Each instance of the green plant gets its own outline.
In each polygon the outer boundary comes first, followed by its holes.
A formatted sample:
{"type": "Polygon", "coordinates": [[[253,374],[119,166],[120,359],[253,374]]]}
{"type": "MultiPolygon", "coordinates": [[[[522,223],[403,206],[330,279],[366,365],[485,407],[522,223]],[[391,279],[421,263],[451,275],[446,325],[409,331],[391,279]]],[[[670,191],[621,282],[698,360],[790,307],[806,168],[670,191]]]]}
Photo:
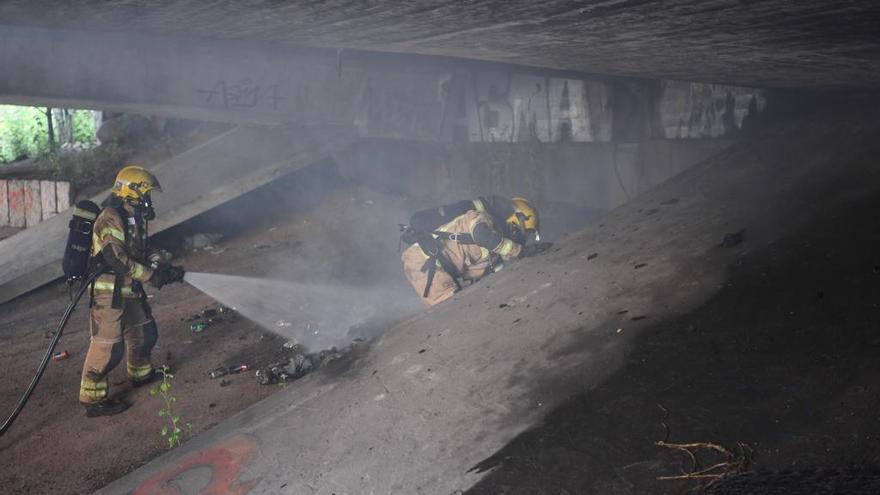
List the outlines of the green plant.
{"type": "MultiPolygon", "coordinates": [[[[45,108],[0,105],[0,163],[13,161],[22,157],[39,157],[56,152],[49,142],[48,129],[48,122],[45,108]]],[[[83,110],[67,110],[63,114],[70,129],[71,144],[91,144],[95,142],[95,125],[94,112],[83,110]]],[[[56,137],[56,146],[58,146],[60,124],[57,119],[53,119],[53,130],[56,137]]]]}
{"type": "Polygon", "coordinates": [[[187,433],[191,435],[191,423],[182,423],[181,417],[175,414],[173,404],[177,402],[177,398],[171,393],[174,375],[170,373],[168,366],[164,365],[156,371],[162,375],[162,382],[152,388],[149,392],[151,396],[159,396],[163,399],[164,403],[158,412],[158,416],[168,418],[170,425],[164,425],[161,430],[161,434],[168,442],[168,447],[173,448],[181,445],[182,425],[187,429],[187,433]]]}

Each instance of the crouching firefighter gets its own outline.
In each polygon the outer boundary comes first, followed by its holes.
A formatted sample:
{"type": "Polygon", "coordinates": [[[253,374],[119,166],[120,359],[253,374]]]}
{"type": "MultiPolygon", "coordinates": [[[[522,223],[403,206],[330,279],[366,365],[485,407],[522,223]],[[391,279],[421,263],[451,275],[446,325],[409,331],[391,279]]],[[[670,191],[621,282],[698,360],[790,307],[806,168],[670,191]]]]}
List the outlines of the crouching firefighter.
{"type": "Polygon", "coordinates": [[[93,267],[101,267],[104,273],[96,279],[91,288],[90,317],[90,344],[83,368],[79,398],[85,406],[86,416],[93,417],[122,413],[128,406],[124,403],[108,397],[108,374],[126,357],[127,377],[136,388],[154,380],[155,372],[151,364],[151,352],[158,339],[157,327],[146,299],[142,283],[147,282],[159,289],[166,284],[183,280],[184,271],[179,267],[148,262],[148,223],[155,217],[150,194],[161,189],[156,177],[144,168],[132,165],[124,168],[118,173],[110,195],[102,204],[102,208],[93,225],[91,248],[91,262],[93,267]]]}
{"type": "Polygon", "coordinates": [[[497,196],[492,196],[447,205],[439,208],[420,211],[413,215],[408,226],[401,225],[401,242],[412,245],[404,250],[401,257],[406,277],[428,306],[433,306],[449,298],[460,289],[462,281],[476,281],[501,268],[504,262],[531,253],[532,249],[525,249],[526,243],[532,236],[539,241],[537,212],[527,200],[516,197],[509,199],[497,196]]]}

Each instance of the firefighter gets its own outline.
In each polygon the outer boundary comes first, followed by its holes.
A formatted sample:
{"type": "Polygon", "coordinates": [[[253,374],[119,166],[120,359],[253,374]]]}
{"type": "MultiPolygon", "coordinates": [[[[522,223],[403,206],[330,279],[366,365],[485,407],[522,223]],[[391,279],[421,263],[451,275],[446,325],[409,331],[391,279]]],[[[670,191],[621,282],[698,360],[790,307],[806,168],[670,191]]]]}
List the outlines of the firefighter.
{"type": "Polygon", "coordinates": [[[406,277],[428,306],[433,306],[449,298],[461,288],[461,281],[475,281],[501,268],[504,262],[521,256],[533,254],[536,243],[526,248],[527,241],[533,236],[535,241],[540,241],[538,230],[538,213],[526,199],[515,197],[510,199],[498,196],[466,200],[434,209],[420,211],[413,215],[409,226],[402,226],[402,241],[413,244],[404,250],[401,257],[406,277]]]}
{"type": "Polygon", "coordinates": [[[183,280],[184,271],[179,267],[163,264],[151,264],[148,260],[148,222],[155,217],[151,197],[152,192],[162,190],[155,176],[141,166],[131,165],[125,167],[118,173],[110,195],[102,204],[103,208],[94,223],[92,239],[92,262],[106,270],[91,286],[90,321],[90,344],[83,368],[79,398],[88,417],[104,416],[121,413],[128,407],[125,403],[108,397],[108,374],[126,357],[127,377],[135,388],[153,382],[156,376],[150,360],[151,352],[158,339],[157,327],[146,299],[143,283],[147,282],[157,288],[183,280]]]}

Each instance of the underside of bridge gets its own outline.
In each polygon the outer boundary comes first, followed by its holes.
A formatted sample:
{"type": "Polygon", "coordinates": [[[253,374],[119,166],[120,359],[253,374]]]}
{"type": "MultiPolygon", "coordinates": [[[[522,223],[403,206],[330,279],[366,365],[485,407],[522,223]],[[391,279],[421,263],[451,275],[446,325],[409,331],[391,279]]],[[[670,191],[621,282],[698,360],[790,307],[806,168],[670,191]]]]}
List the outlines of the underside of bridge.
{"type": "MultiPolygon", "coordinates": [[[[880,85],[880,3],[805,0],[295,1],[262,0],[8,0],[0,3],[0,104],[100,110],[211,131],[142,156],[162,156],[147,164],[163,182],[151,233],[193,271],[239,276],[275,301],[194,337],[185,318],[230,295],[253,300],[247,289],[202,291],[184,284],[149,294],[162,332],[153,364],[173,364],[182,410],[198,435],[166,455],[150,435],[161,427],[145,390],[118,388],[131,407],[122,418],[84,419],[74,399],[89,338],[86,310],[75,313],[67,344],[76,359],[54,364],[16,426],[0,439],[0,453],[13,461],[0,468],[0,492],[381,494],[681,493],[692,488],[708,493],[876,493],[880,485],[878,340],[877,221],[880,85]],[[541,213],[542,235],[555,244],[547,253],[517,261],[428,310],[400,272],[399,228],[416,210],[489,194],[528,197],[541,213]],[[248,360],[265,365],[289,338],[333,358],[306,376],[269,391],[239,376],[215,386],[203,369],[248,360]],[[209,230],[208,247],[192,247],[209,230]]],[[[0,166],[0,226],[28,227],[0,242],[0,358],[9,378],[0,388],[1,411],[12,409],[65,299],[58,285],[69,216],[20,212],[13,198],[40,198],[42,177],[5,176],[0,166]]],[[[101,199],[107,192],[98,184],[73,195],[101,199]]]]}
{"type": "Polygon", "coordinates": [[[60,0],[8,0],[0,8],[1,24],[93,31],[244,42],[261,42],[280,47],[310,47],[448,56],[620,76],[686,80],[737,85],[797,88],[874,88],[880,81],[880,56],[876,40],[880,16],[874,2],[805,0],[668,0],[660,2],[637,0],[556,0],[543,2],[497,0],[454,2],[443,0],[413,0],[394,2],[351,0],[308,1],[226,0],[207,3],[198,0],[122,1],[85,0],[73,3],[60,0]]]}

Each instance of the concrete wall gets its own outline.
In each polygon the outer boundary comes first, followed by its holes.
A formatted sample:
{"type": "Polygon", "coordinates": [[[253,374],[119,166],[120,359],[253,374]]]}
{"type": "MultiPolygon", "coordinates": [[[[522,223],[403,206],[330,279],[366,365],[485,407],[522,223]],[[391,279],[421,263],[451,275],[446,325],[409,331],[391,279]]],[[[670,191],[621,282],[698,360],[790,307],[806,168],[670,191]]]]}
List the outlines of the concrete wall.
{"type": "Polygon", "coordinates": [[[380,190],[440,202],[490,194],[521,195],[533,201],[543,210],[568,208],[586,217],[615,208],[696,164],[716,154],[733,143],[731,139],[708,139],[664,140],[660,139],[636,143],[517,143],[513,144],[479,143],[456,144],[403,142],[386,140],[364,140],[335,158],[343,175],[364,182],[380,190]]]}
{"type": "Polygon", "coordinates": [[[25,227],[31,227],[69,208],[71,202],[69,182],[62,181],[28,180],[10,180],[0,179],[0,226],[25,227]]]}
{"type": "Polygon", "coordinates": [[[451,142],[636,142],[651,138],[716,137],[734,134],[748,115],[763,108],[763,91],[749,88],[638,79],[612,78],[535,68],[430,57],[310,50],[281,50],[225,43],[212,44],[140,36],[7,27],[0,30],[0,64],[5,70],[0,82],[0,102],[69,108],[78,107],[219,121],[271,125],[287,123],[353,125],[362,137],[451,142]]]}

